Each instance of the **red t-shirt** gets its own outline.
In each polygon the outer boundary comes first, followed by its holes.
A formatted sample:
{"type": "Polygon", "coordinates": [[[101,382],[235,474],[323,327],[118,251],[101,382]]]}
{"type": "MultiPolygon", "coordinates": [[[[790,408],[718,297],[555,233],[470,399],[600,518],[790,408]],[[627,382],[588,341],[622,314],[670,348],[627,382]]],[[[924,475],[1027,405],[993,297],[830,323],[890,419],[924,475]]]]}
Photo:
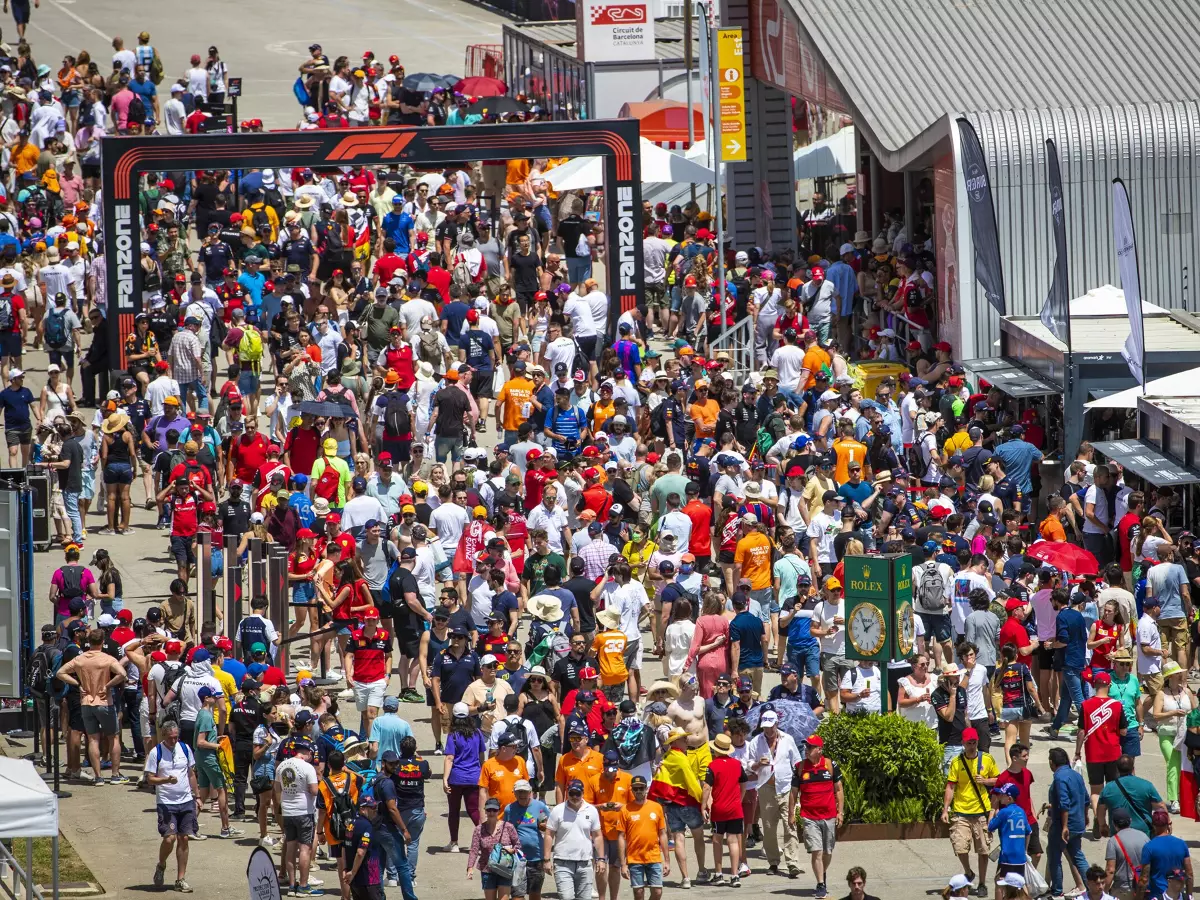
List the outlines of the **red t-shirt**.
{"type": "Polygon", "coordinates": [[[431,266],[426,277],[428,285],[435,287],[438,291],[443,303],[450,303],[450,298],[449,289],[451,281],[451,277],[449,271],[439,267],[431,266]]]}
{"type": "MultiPolygon", "coordinates": [[[[591,731],[597,733],[603,733],[603,715],[605,710],[614,708],[614,704],[608,700],[600,689],[595,689],[594,693],[595,699],[592,710],[587,717],[588,726],[591,731]]],[[[580,689],[573,689],[566,694],[561,707],[564,718],[569,716],[575,710],[576,698],[580,689]]]]}
{"type": "Polygon", "coordinates": [[[172,510],[172,536],[194,537],[197,533],[198,528],[199,498],[193,491],[183,496],[175,495],[171,498],[172,510]]]}
{"type": "Polygon", "coordinates": [[[178,478],[186,476],[193,487],[208,490],[212,483],[212,478],[207,468],[193,459],[176,465],[172,470],[169,477],[172,482],[178,478]]]}
{"type": "Polygon", "coordinates": [[[542,503],[544,486],[548,479],[546,473],[541,470],[529,469],[525,476],[525,508],[527,512],[532,510],[542,503]]]}
{"type": "Polygon", "coordinates": [[[1131,572],[1133,565],[1131,549],[1131,542],[1135,535],[1135,529],[1140,528],[1141,518],[1135,513],[1129,512],[1118,522],[1118,542],[1120,546],[1120,562],[1123,572],[1131,572]]]}
{"type": "Polygon", "coordinates": [[[365,633],[365,629],[360,628],[352,630],[347,650],[353,655],[354,665],[354,681],[361,684],[377,682],[385,679],[388,675],[385,664],[388,655],[392,652],[393,642],[389,630],[377,626],[374,635],[369,638],[365,633]]]}
{"type": "Polygon", "coordinates": [[[24,298],[18,294],[0,294],[0,299],[7,299],[11,306],[11,324],[7,331],[13,333],[20,333],[21,329],[20,322],[20,312],[26,309],[24,298]]]}
{"type": "Polygon", "coordinates": [[[262,434],[257,432],[252,435],[243,434],[230,442],[230,459],[233,465],[235,477],[240,481],[247,484],[251,483],[255,474],[266,461],[269,442],[262,434]]]}
{"type": "Polygon", "coordinates": [[[799,790],[800,813],[803,818],[814,821],[837,818],[836,785],[843,779],[838,764],[824,756],[815,766],[806,759],[794,766],[792,786],[799,790]]]}
{"type": "Polygon", "coordinates": [[[283,672],[277,667],[272,665],[267,667],[257,678],[263,685],[278,686],[286,686],[287,682],[283,672]]]}
{"type": "Polygon", "coordinates": [[[743,816],[740,785],[749,779],[740,761],[730,756],[715,756],[708,765],[704,781],[712,788],[711,822],[720,822],[740,820],[743,816]]]}
{"type": "Polygon", "coordinates": [[[290,466],[295,472],[307,473],[311,472],[316,461],[321,441],[321,437],[318,431],[312,428],[295,427],[289,431],[285,444],[285,451],[289,453],[290,466]]]}
{"type": "Polygon", "coordinates": [[[1017,661],[1029,665],[1032,655],[1032,651],[1027,649],[1031,643],[1027,632],[1023,624],[1014,617],[1010,617],[999,630],[998,649],[1008,644],[1014,644],[1018,652],[1017,661]]]}
{"type": "Polygon", "coordinates": [[[289,467],[277,460],[266,462],[259,467],[255,476],[257,487],[264,488],[269,486],[272,474],[278,471],[283,474],[285,486],[289,481],[294,473],[289,467]]]}
{"type": "Polygon", "coordinates": [[[318,558],[323,558],[325,553],[325,549],[329,541],[332,540],[342,548],[342,554],[341,559],[345,560],[355,555],[357,546],[354,537],[347,532],[340,532],[337,536],[332,539],[324,535],[319,536],[314,547],[316,554],[318,558]]]}
{"type": "Polygon", "coordinates": [[[1020,793],[1016,801],[1017,805],[1025,812],[1027,819],[1031,822],[1035,822],[1031,796],[1031,786],[1035,779],[1032,773],[1027,768],[1016,774],[1007,769],[1000,772],[996,782],[997,787],[1010,783],[1018,786],[1020,793]]]}
{"type": "Polygon", "coordinates": [[[1086,760],[1090,763],[1115,762],[1121,755],[1121,741],[1119,730],[1127,724],[1122,703],[1114,698],[1094,696],[1083,702],[1079,726],[1085,734],[1085,748],[1086,760]]]}
{"type": "Polygon", "coordinates": [[[377,277],[379,284],[386,285],[390,282],[396,271],[407,268],[405,261],[400,257],[394,253],[389,253],[379,258],[376,262],[374,268],[374,273],[377,277]]]}
{"type": "Polygon", "coordinates": [[[386,368],[396,371],[399,377],[397,388],[402,391],[407,391],[415,382],[415,362],[412,344],[402,343],[400,347],[389,346],[384,353],[386,368]]]}
{"type": "Polygon", "coordinates": [[[682,507],[681,511],[691,520],[692,525],[689,541],[688,552],[698,557],[712,555],[712,510],[710,506],[698,500],[692,500],[682,507]]]}

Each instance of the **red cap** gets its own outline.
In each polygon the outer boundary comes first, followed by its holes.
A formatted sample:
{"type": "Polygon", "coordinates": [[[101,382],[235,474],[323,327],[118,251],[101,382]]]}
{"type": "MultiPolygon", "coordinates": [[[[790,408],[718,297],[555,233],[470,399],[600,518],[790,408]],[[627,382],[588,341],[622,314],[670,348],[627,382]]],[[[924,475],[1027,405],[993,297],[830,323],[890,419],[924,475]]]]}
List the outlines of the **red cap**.
{"type": "Polygon", "coordinates": [[[816,734],[813,734],[806,738],[804,742],[807,746],[811,747],[824,748],[824,741],[822,737],[816,734]]]}
{"type": "Polygon", "coordinates": [[[785,472],[785,477],[803,477],[805,472],[804,467],[797,465],[793,465],[785,472]]]}
{"type": "MultiPolygon", "coordinates": [[[[541,450],[535,447],[531,449],[527,452],[526,459],[527,462],[533,459],[537,459],[541,458],[543,454],[541,450]]],[[[586,449],[585,454],[586,456],[586,449]]]]}
{"type": "Polygon", "coordinates": [[[1111,685],[1111,677],[1109,673],[1104,671],[1094,671],[1092,680],[1094,685],[1111,685]]]}
{"type": "Polygon", "coordinates": [[[297,539],[314,539],[316,536],[312,530],[308,528],[302,528],[297,531],[295,535],[297,539]]]}
{"type": "Polygon", "coordinates": [[[944,506],[934,506],[929,513],[931,518],[936,519],[941,519],[946,518],[949,514],[949,510],[944,506]]]}
{"type": "Polygon", "coordinates": [[[233,268],[227,267],[222,270],[223,276],[230,277],[236,277],[237,273],[233,268]]]}
{"type": "Polygon", "coordinates": [[[167,371],[169,368],[169,362],[165,360],[161,360],[155,363],[155,367],[157,371],[167,371]]]}
{"type": "Polygon", "coordinates": [[[165,653],[170,654],[182,652],[182,643],[177,640],[168,640],[164,646],[165,653]]]}
{"type": "Polygon", "coordinates": [[[689,275],[685,277],[684,286],[687,287],[697,287],[698,282],[694,276],[689,275]]]}
{"type": "Polygon", "coordinates": [[[398,56],[393,54],[389,56],[389,63],[396,66],[400,61],[398,56]]]}
{"type": "MultiPolygon", "coordinates": [[[[201,514],[206,514],[211,513],[215,514],[217,510],[216,503],[209,501],[202,503],[200,508],[201,514]]],[[[197,425],[196,429],[203,431],[203,426],[197,425]]]]}
{"type": "Polygon", "coordinates": [[[131,624],[134,618],[132,611],[128,609],[122,609],[117,613],[116,618],[122,623],[126,625],[131,624]]]}
{"type": "Polygon", "coordinates": [[[166,178],[168,179],[163,179],[160,183],[160,187],[164,190],[170,191],[174,189],[175,185],[172,179],[166,178]]]}
{"type": "Polygon", "coordinates": [[[381,464],[392,464],[393,458],[390,452],[385,451],[379,454],[378,461],[381,464]]]}
{"type": "Polygon", "coordinates": [[[371,606],[363,611],[363,618],[368,620],[373,619],[378,620],[380,617],[380,613],[377,607],[371,606]]]}
{"type": "Polygon", "coordinates": [[[1018,597],[1010,597],[1005,604],[1005,611],[1011,613],[1025,605],[1025,602],[1018,597]]]}
{"type": "Polygon", "coordinates": [[[475,309],[471,309],[467,311],[466,317],[467,321],[471,323],[477,323],[479,319],[479,312],[475,309]]]}
{"type": "Polygon", "coordinates": [[[273,293],[275,289],[275,283],[271,280],[267,280],[264,284],[264,290],[268,293],[273,293]]]}
{"type": "Polygon", "coordinates": [[[332,512],[326,515],[325,520],[327,523],[330,522],[340,524],[342,516],[337,512],[332,512]]]}
{"type": "Polygon", "coordinates": [[[907,348],[910,352],[917,352],[921,351],[922,347],[919,341],[913,340],[908,343],[907,348]]]}
{"type": "Polygon", "coordinates": [[[586,469],[583,472],[584,477],[589,479],[598,478],[600,475],[600,470],[593,466],[586,469]]]}
{"type": "Polygon", "coordinates": [[[230,218],[231,224],[239,223],[243,220],[243,216],[240,212],[236,212],[231,214],[230,218]]]}
{"type": "Polygon", "coordinates": [[[599,677],[596,669],[590,666],[586,666],[580,670],[579,675],[580,679],[593,679],[599,677]]]}
{"type": "Polygon", "coordinates": [[[942,341],[933,345],[933,349],[938,351],[945,352],[952,352],[952,347],[948,342],[942,341]]]}
{"type": "Polygon", "coordinates": [[[224,651],[233,651],[233,643],[231,639],[227,637],[223,637],[215,642],[216,647],[224,651]]]}
{"type": "Polygon", "coordinates": [[[599,455],[600,453],[599,449],[592,445],[590,445],[584,448],[581,455],[586,458],[593,458],[599,455]]]}
{"type": "Polygon", "coordinates": [[[661,458],[659,454],[655,452],[651,452],[647,454],[646,460],[648,464],[654,465],[658,463],[661,458]]]}
{"type": "Polygon", "coordinates": [[[977,730],[971,726],[963,730],[961,738],[964,743],[971,740],[978,741],[979,737],[977,730]]]}
{"type": "Polygon", "coordinates": [[[160,663],[167,661],[167,654],[160,650],[155,650],[150,655],[152,661],[160,663]]]}
{"type": "Polygon", "coordinates": [[[817,266],[812,268],[811,273],[813,282],[819,282],[825,280],[825,270],[821,267],[817,266]]]}
{"type": "Polygon", "coordinates": [[[549,299],[548,293],[544,291],[539,291],[535,293],[534,298],[535,302],[546,301],[549,299]]]}
{"type": "Polygon", "coordinates": [[[948,380],[948,385],[951,387],[961,387],[963,383],[962,377],[957,375],[953,376],[950,376],[948,380]]]}

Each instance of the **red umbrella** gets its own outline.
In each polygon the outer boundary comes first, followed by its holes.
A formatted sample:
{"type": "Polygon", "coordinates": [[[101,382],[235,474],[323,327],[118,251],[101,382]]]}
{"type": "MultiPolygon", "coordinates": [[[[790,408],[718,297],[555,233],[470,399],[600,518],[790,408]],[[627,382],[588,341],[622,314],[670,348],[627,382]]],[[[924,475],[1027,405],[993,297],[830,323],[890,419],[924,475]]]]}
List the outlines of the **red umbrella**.
{"type": "Polygon", "coordinates": [[[465,95],[482,97],[495,96],[504,96],[507,92],[507,88],[504,82],[498,79],[482,76],[476,76],[461,79],[454,85],[453,90],[465,95]]]}
{"type": "Polygon", "coordinates": [[[1093,554],[1079,546],[1065,542],[1037,541],[1024,554],[1058,568],[1062,571],[1076,576],[1099,575],[1098,563],[1093,554]]]}

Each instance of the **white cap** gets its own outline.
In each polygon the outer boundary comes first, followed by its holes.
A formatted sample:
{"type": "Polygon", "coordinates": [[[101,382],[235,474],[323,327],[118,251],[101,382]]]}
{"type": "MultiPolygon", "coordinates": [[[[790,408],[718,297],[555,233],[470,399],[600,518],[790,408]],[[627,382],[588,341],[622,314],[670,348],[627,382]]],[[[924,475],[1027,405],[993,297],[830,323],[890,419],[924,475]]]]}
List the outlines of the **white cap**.
{"type": "Polygon", "coordinates": [[[949,880],[949,888],[952,890],[961,890],[970,886],[972,882],[963,873],[957,873],[949,880]]]}
{"type": "Polygon", "coordinates": [[[498,663],[497,657],[492,654],[485,654],[480,661],[480,666],[493,665],[498,663]]]}
{"type": "Polygon", "coordinates": [[[79,249],[79,243],[76,241],[69,241],[66,246],[68,250],[74,250],[79,249]]]}
{"type": "Polygon", "coordinates": [[[47,373],[56,372],[61,372],[61,368],[57,364],[51,363],[47,366],[47,373]]]}
{"type": "Polygon", "coordinates": [[[25,373],[19,368],[13,367],[15,368],[10,369],[10,375],[9,373],[10,380],[22,377],[25,373]]]}
{"type": "Polygon", "coordinates": [[[119,622],[119,620],[110,614],[102,614],[97,621],[97,625],[102,628],[107,627],[115,627],[119,622]]]}
{"type": "Polygon", "coordinates": [[[820,396],[820,402],[824,403],[833,400],[840,400],[841,396],[839,392],[832,390],[827,390],[820,396]]]}
{"type": "Polygon", "coordinates": [[[760,726],[765,727],[771,727],[777,725],[778,721],[778,715],[774,710],[769,710],[761,715],[759,722],[760,726]]]}
{"type": "Polygon", "coordinates": [[[1022,874],[1014,872],[1007,872],[997,883],[1018,889],[1023,889],[1026,884],[1026,879],[1022,874]]]}
{"type": "Polygon", "coordinates": [[[121,396],[119,392],[115,390],[111,390],[107,393],[106,398],[108,400],[120,400],[121,396]]]}
{"type": "Polygon", "coordinates": [[[615,415],[612,419],[612,425],[620,425],[624,426],[628,424],[626,417],[622,415],[615,415]]]}
{"type": "Polygon", "coordinates": [[[735,255],[735,262],[739,264],[745,264],[749,262],[749,257],[747,252],[743,251],[738,251],[735,255]]]}
{"type": "Polygon", "coordinates": [[[614,470],[618,469],[618,464],[615,460],[611,460],[604,464],[604,468],[606,471],[610,470],[614,470]]]}
{"type": "Polygon", "coordinates": [[[890,328],[885,328],[879,332],[879,336],[884,337],[892,338],[896,338],[897,336],[896,332],[890,328]]]}
{"type": "Polygon", "coordinates": [[[170,93],[181,93],[185,92],[186,88],[182,85],[178,84],[174,84],[170,89],[170,93]]]}
{"type": "Polygon", "coordinates": [[[844,255],[848,253],[855,253],[855,247],[850,243],[845,243],[840,246],[839,251],[839,255],[844,255]]]}
{"type": "Polygon", "coordinates": [[[470,714],[470,707],[465,703],[460,701],[454,704],[452,708],[452,717],[468,717],[470,714]]]}

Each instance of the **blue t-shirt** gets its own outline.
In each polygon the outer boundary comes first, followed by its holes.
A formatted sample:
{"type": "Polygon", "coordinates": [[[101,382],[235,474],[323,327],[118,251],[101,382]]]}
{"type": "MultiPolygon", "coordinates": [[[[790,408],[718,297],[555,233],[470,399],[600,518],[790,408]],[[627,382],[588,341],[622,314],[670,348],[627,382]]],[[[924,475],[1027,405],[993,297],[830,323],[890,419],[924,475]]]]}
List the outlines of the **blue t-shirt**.
{"type": "Polygon", "coordinates": [[[504,821],[513,823],[518,836],[527,862],[541,861],[543,857],[543,849],[542,836],[539,830],[539,824],[548,820],[549,810],[545,803],[537,799],[531,799],[528,806],[523,807],[517,802],[510,803],[503,812],[504,821]]]}
{"type": "Polygon", "coordinates": [[[406,212],[398,213],[393,211],[384,216],[382,222],[382,229],[385,237],[390,238],[395,242],[396,246],[395,252],[399,255],[404,256],[408,255],[410,251],[409,233],[415,224],[413,217],[406,212]]]}
{"type": "Polygon", "coordinates": [[[519,600],[513,592],[505,590],[495,595],[492,599],[492,612],[501,614],[505,616],[505,623],[506,631],[509,620],[509,612],[519,609],[519,600]]]}
{"type": "Polygon", "coordinates": [[[457,345],[462,333],[462,329],[469,307],[460,301],[452,301],[443,306],[441,318],[446,322],[446,339],[452,346],[457,345]]]}
{"type": "Polygon", "coordinates": [[[1083,833],[1086,826],[1086,810],[1090,803],[1088,788],[1082,776],[1068,765],[1063,765],[1054,771],[1049,797],[1055,823],[1061,821],[1061,811],[1066,810],[1068,814],[1068,828],[1071,833],[1083,833]]]}
{"type": "Polygon", "coordinates": [[[131,79],[128,84],[129,89],[135,93],[141,96],[146,109],[147,117],[153,115],[152,103],[152,99],[156,94],[156,88],[153,82],[148,78],[144,81],[140,82],[136,79],[131,79]]]}
{"type": "Polygon", "coordinates": [[[1148,897],[1161,897],[1167,888],[1167,876],[1172,870],[1184,867],[1184,860],[1190,856],[1190,850],[1183,840],[1173,835],[1165,834],[1151,839],[1142,849],[1141,864],[1150,866],[1148,897]]]}
{"type": "Polygon", "coordinates": [[[448,649],[438,655],[433,665],[432,677],[440,678],[440,694],[442,702],[448,706],[461,700],[466,689],[472,681],[479,677],[480,669],[479,657],[472,651],[468,650],[457,660],[448,649]]]}
{"type": "Polygon", "coordinates": [[[400,743],[403,738],[412,736],[412,730],[408,723],[396,713],[383,713],[373,720],[369,738],[370,743],[378,743],[378,752],[376,758],[381,757],[387,750],[394,750],[399,756],[400,750],[400,743]]]}
{"type": "Polygon", "coordinates": [[[26,386],[19,389],[9,386],[0,391],[0,407],[4,414],[4,426],[6,430],[17,430],[31,428],[30,408],[35,400],[33,393],[26,386]]]}
{"type": "Polygon", "coordinates": [[[1023,495],[1032,492],[1031,469],[1033,463],[1043,458],[1042,452],[1025,440],[1013,439],[994,447],[993,454],[1001,459],[1006,476],[1014,482],[1023,495]]]}
{"type": "Polygon", "coordinates": [[[243,272],[238,278],[238,284],[243,287],[253,300],[253,305],[256,306],[260,305],[266,280],[265,276],[261,271],[254,274],[247,272],[243,272]]]}
{"type": "Polygon", "coordinates": [[[227,656],[222,662],[220,668],[224,672],[232,677],[236,685],[240,687],[242,681],[247,673],[247,669],[245,664],[239,660],[227,656]]]}
{"type": "Polygon", "coordinates": [[[998,862],[1003,865],[1023,865],[1026,860],[1026,844],[1030,829],[1027,817],[1021,807],[1015,803],[998,810],[989,823],[989,831],[998,831],[1000,839],[1000,854],[998,862]]]}
{"type": "Polygon", "coordinates": [[[478,377],[493,375],[494,367],[492,355],[494,344],[491,336],[486,332],[476,328],[472,328],[462,335],[459,341],[459,345],[466,355],[466,364],[478,372],[478,377]]]}
{"type": "Polygon", "coordinates": [[[729,639],[731,643],[735,641],[740,642],[738,669],[754,668],[764,666],[761,639],[764,633],[764,628],[760,619],[747,611],[743,611],[735,616],[729,627],[729,639]]]}
{"type": "Polygon", "coordinates": [[[384,868],[384,847],[375,837],[375,830],[380,823],[373,823],[364,815],[359,815],[355,819],[343,845],[344,861],[347,872],[353,867],[355,858],[360,849],[365,849],[366,854],[362,864],[352,880],[353,886],[364,887],[383,884],[384,868]]]}
{"type": "Polygon", "coordinates": [[[484,751],[485,743],[482,733],[476,730],[468,738],[451,731],[446,741],[444,752],[446,757],[453,757],[453,766],[448,780],[451,785],[477,785],[481,769],[481,755],[484,751]]]}
{"type": "Polygon", "coordinates": [[[848,502],[855,503],[861,505],[873,492],[873,487],[867,482],[861,481],[856,485],[852,484],[848,482],[841,485],[838,490],[838,494],[848,502]]]}
{"type": "Polygon", "coordinates": [[[1065,644],[1063,660],[1064,666],[1077,672],[1082,670],[1086,665],[1087,624],[1082,614],[1075,609],[1065,608],[1058,611],[1056,619],[1056,629],[1055,640],[1065,644]]]}

